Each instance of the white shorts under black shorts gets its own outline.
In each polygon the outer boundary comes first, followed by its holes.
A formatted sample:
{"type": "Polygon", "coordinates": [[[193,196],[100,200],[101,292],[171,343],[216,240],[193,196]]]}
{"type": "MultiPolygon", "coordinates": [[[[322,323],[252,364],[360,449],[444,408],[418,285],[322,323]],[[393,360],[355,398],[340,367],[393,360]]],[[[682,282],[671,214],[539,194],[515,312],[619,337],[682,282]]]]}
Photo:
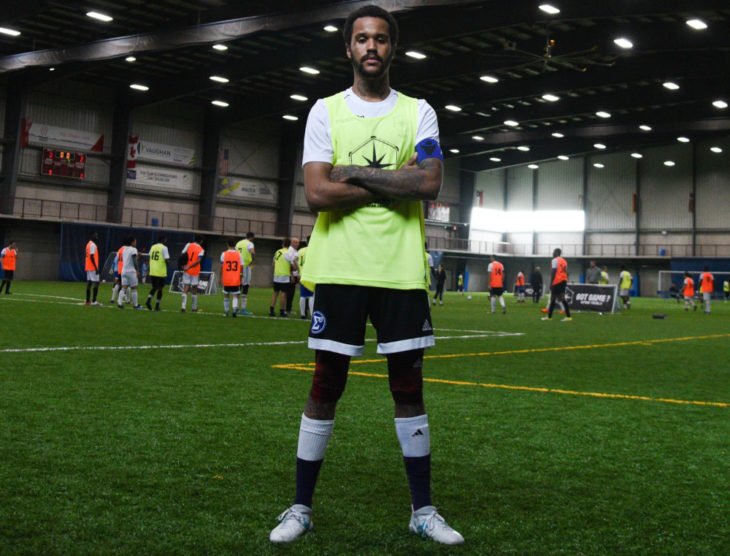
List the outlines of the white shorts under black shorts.
{"type": "Polygon", "coordinates": [[[363,355],[366,326],[368,316],[377,332],[377,352],[384,355],[431,347],[435,345],[428,296],[426,289],[400,290],[362,286],[327,284],[318,284],[315,289],[315,300],[308,342],[309,348],[352,356],[363,355]]]}
{"type": "Polygon", "coordinates": [[[224,285],[222,289],[224,293],[231,294],[239,294],[240,292],[240,286],[236,285],[237,286],[226,286],[224,285]]]}
{"type": "Polygon", "coordinates": [[[86,271],[86,273],[87,281],[96,282],[100,280],[99,274],[95,271],[86,271]]]}
{"type": "Polygon", "coordinates": [[[134,287],[138,286],[138,278],[136,272],[122,272],[121,277],[121,282],[122,286],[134,287]]]}
{"type": "Polygon", "coordinates": [[[629,290],[627,289],[620,289],[619,292],[619,296],[629,296],[629,290]]]}
{"type": "Polygon", "coordinates": [[[199,275],[195,275],[195,276],[189,274],[185,272],[183,272],[182,280],[182,284],[185,285],[197,286],[199,281],[199,275]]]}

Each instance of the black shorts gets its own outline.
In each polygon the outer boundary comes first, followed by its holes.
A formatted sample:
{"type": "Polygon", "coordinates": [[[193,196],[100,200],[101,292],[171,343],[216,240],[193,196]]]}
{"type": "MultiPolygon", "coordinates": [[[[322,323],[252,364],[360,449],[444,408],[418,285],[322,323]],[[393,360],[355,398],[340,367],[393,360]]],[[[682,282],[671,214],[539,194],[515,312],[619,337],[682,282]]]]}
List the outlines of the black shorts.
{"type": "Polygon", "coordinates": [[[563,281],[558,283],[551,286],[551,296],[559,297],[565,294],[566,289],[567,281],[563,281]]]}
{"type": "Polygon", "coordinates": [[[318,284],[315,289],[315,299],[308,344],[311,349],[328,351],[350,356],[363,355],[366,325],[368,317],[377,331],[377,353],[382,354],[398,353],[434,346],[434,340],[428,295],[425,290],[400,290],[361,286],[329,284],[318,284]]]}
{"type": "Polygon", "coordinates": [[[503,295],[504,290],[503,286],[499,288],[490,288],[490,296],[493,296],[498,297],[502,295],[503,295]]]}
{"type": "Polygon", "coordinates": [[[243,295],[247,295],[249,290],[249,284],[246,284],[241,286],[241,292],[243,295]]]}
{"type": "Polygon", "coordinates": [[[4,279],[10,281],[12,281],[14,278],[14,270],[4,270],[4,279]]]}
{"type": "Polygon", "coordinates": [[[222,289],[224,293],[235,294],[239,294],[240,292],[241,287],[240,285],[230,286],[225,286],[225,284],[222,289]]]}
{"type": "Polygon", "coordinates": [[[279,282],[273,282],[273,288],[274,292],[282,292],[287,293],[290,287],[290,283],[288,282],[283,283],[279,282]]]}
{"type": "Polygon", "coordinates": [[[165,285],[165,277],[157,276],[150,276],[151,284],[152,288],[155,289],[163,289],[165,285]]]}

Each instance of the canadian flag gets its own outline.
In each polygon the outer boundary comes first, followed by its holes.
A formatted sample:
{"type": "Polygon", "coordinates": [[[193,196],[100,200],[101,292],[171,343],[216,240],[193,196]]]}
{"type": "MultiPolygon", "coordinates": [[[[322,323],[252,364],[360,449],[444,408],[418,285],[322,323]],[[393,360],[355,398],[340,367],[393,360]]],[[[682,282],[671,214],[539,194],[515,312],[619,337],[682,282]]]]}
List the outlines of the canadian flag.
{"type": "Polygon", "coordinates": [[[129,136],[128,140],[127,163],[127,179],[136,179],[136,161],[138,152],[139,136],[129,136]]]}

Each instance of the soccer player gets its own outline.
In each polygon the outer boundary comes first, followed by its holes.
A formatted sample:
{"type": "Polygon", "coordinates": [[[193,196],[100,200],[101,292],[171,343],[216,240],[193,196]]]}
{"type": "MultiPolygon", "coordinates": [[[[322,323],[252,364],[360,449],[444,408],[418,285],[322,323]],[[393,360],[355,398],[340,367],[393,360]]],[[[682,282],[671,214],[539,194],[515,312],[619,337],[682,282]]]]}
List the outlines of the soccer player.
{"type": "Polygon", "coordinates": [[[683,294],[685,303],[684,310],[688,311],[690,306],[692,306],[694,311],[698,310],[697,309],[697,305],[694,300],[695,291],[694,286],[694,281],[690,276],[688,271],[684,272],[683,290],[683,294]]]}
{"type": "Polygon", "coordinates": [[[730,297],[730,281],[724,281],[723,284],[724,301],[727,302],[730,297]]]}
{"type": "Polygon", "coordinates": [[[202,240],[202,236],[196,235],[194,241],[185,245],[183,249],[182,253],[187,255],[187,262],[184,266],[182,279],[183,283],[183,290],[181,308],[181,312],[186,312],[187,296],[188,292],[192,290],[191,296],[192,300],[192,312],[197,312],[197,296],[199,279],[203,257],[205,252],[201,245],[202,240]]]}
{"type": "Polygon", "coordinates": [[[227,243],[228,249],[222,253],[220,258],[221,266],[221,280],[224,296],[223,301],[224,311],[226,316],[236,317],[238,310],[238,297],[240,293],[241,283],[241,275],[244,262],[242,254],[236,249],[236,243],[234,239],[230,238],[227,243]]]}
{"type": "Polygon", "coordinates": [[[298,251],[300,243],[298,238],[291,238],[291,242],[288,251],[288,256],[297,264],[292,266],[291,279],[288,288],[286,298],[286,311],[287,315],[291,314],[294,295],[296,291],[296,286],[300,279],[300,274],[298,264],[298,251]]]}
{"type": "Polygon", "coordinates": [[[297,454],[295,503],[279,516],[280,524],[270,533],[271,542],[291,542],[312,529],[312,502],[316,481],[333,428],[337,402],[344,390],[351,356],[363,354],[366,321],[369,317],[377,332],[378,352],[386,356],[391,393],[395,403],[395,429],[402,449],[411,495],[412,511],[409,526],[414,533],[447,544],[460,544],[465,539],[445,522],[431,502],[429,426],[422,395],[423,349],[434,345],[425,276],[423,201],[437,198],[443,175],[443,158],[438,142],[438,126],[434,110],[424,101],[411,98],[390,88],[389,67],[396,50],[398,30],[394,17],[378,6],[366,5],[349,15],[344,25],[345,48],[354,70],[353,88],[316,102],[309,115],[305,133],[303,158],[305,190],[310,208],[319,213],[308,250],[303,282],[316,284],[314,310],[308,344],[315,351],[315,369],[311,391],[301,421],[297,454]]]}
{"type": "Polygon", "coordinates": [[[292,273],[296,268],[297,263],[290,251],[291,241],[288,237],[282,241],[282,248],[276,251],[272,261],[272,265],[274,270],[273,281],[273,291],[270,306],[269,316],[274,317],[276,312],[274,312],[277,299],[281,293],[279,317],[286,317],[286,301],[292,277],[292,273]]]}
{"type": "MultiPolygon", "coordinates": [[[[308,319],[307,314],[309,314],[309,319],[313,313],[314,297],[314,293],[303,284],[300,282],[300,298],[299,302],[300,308],[300,319],[308,319]]],[[[298,263],[300,272],[302,272],[306,261],[306,256],[308,248],[308,241],[302,241],[298,253],[298,263]]]]}
{"type": "Polygon", "coordinates": [[[140,277],[138,258],[138,252],[136,248],[136,239],[131,235],[126,241],[122,253],[122,267],[121,278],[122,292],[120,292],[118,299],[118,308],[123,310],[123,298],[126,297],[131,300],[134,309],[138,310],[142,308],[138,303],[138,294],[137,289],[140,277]]]}
{"type": "Polygon", "coordinates": [[[439,264],[437,269],[435,273],[436,286],[436,290],[433,299],[433,305],[436,305],[437,298],[439,301],[439,305],[443,306],[443,292],[447,275],[445,270],[442,264],[439,264]]]}
{"type": "Polygon", "coordinates": [[[625,265],[621,265],[621,270],[619,274],[619,295],[623,303],[624,309],[630,309],[631,305],[629,295],[629,291],[631,287],[633,282],[633,278],[629,272],[626,269],[625,265]]]}
{"type": "Polygon", "coordinates": [[[90,236],[85,248],[85,269],[87,277],[86,298],[86,306],[94,305],[102,305],[97,300],[101,270],[99,266],[98,234],[95,230],[90,236]],[[91,296],[92,288],[93,284],[93,301],[91,296]]]}
{"type": "Polygon", "coordinates": [[[705,266],[703,271],[700,275],[699,279],[701,286],[702,295],[705,307],[705,314],[711,314],[711,299],[714,288],[714,276],[709,271],[709,267],[705,266]]]}
{"type": "MultiPolygon", "coordinates": [[[[121,274],[123,270],[123,261],[122,254],[124,250],[125,246],[124,243],[117,251],[113,260],[112,266],[115,271],[115,279],[112,292],[110,303],[115,303],[116,300],[121,289],[121,274]]],[[[123,299],[119,299],[120,303],[123,299]]]]}
{"type": "Polygon", "coordinates": [[[248,315],[254,314],[247,310],[247,296],[251,280],[251,267],[255,259],[255,249],[253,241],[254,237],[254,233],[249,231],[246,235],[246,238],[239,241],[236,245],[236,250],[242,255],[243,263],[241,281],[241,294],[239,294],[239,314],[248,315]]]}
{"type": "Polygon", "coordinates": [[[599,280],[599,284],[605,285],[609,284],[609,275],[607,271],[607,266],[603,266],[601,271],[599,280]]]}
{"type": "Polygon", "coordinates": [[[18,254],[17,246],[15,241],[10,241],[7,247],[3,248],[0,252],[0,261],[2,264],[4,274],[4,278],[0,284],[0,293],[2,293],[3,286],[5,288],[5,294],[11,294],[10,287],[16,268],[16,262],[18,254]]]}
{"type": "Polygon", "coordinates": [[[532,288],[533,292],[533,303],[538,303],[542,293],[543,285],[543,280],[540,268],[539,266],[536,266],[532,272],[530,278],[530,284],[532,288]]]}
{"type": "Polygon", "coordinates": [[[502,309],[502,314],[506,314],[506,306],[503,298],[504,286],[504,268],[502,263],[497,260],[496,255],[490,255],[490,263],[488,266],[490,285],[490,295],[491,313],[495,313],[496,305],[497,298],[502,309]]]}
{"type": "Polygon", "coordinates": [[[461,294],[459,295],[463,295],[464,291],[464,278],[463,274],[459,273],[457,279],[457,291],[461,294]]]}
{"type": "Polygon", "coordinates": [[[548,310],[548,316],[540,320],[550,320],[556,303],[560,302],[565,310],[566,315],[561,321],[567,322],[571,321],[570,310],[569,306],[565,298],[565,293],[568,277],[567,271],[568,267],[567,262],[561,256],[561,248],[556,248],[553,252],[553,258],[551,262],[551,281],[550,302],[548,310]]]}
{"type": "Polygon", "coordinates": [[[151,301],[156,293],[155,311],[160,311],[160,306],[168,270],[168,264],[170,256],[168,248],[166,244],[167,240],[166,236],[163,235],[158,238],[158,242],[153,245],[150,249],[149,260],[150,269],[149,270],[152,288],[146,300],[145,306],[152,311],[151,301]]]}
{"type": "Polygon", "coordinates": [[[516,280],[516,284],[515,284],[518,297],[517,302],[520,303],[525,303],[525,277],[524,272],[520,269],[518,272],[516,280]]]}

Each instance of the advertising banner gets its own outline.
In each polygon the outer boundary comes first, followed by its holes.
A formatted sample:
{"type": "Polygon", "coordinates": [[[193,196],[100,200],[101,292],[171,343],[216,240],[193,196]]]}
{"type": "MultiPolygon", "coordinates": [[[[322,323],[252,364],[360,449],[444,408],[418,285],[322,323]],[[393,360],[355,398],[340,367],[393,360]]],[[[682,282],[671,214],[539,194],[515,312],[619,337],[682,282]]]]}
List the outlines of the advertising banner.
{"type": "Polygon", "coordinates": [[[192,171],[180,170],[173,168],[160,168],[145,166],[137,162],[135,169],[127,169],[127,185],[131,187],[140,186],[144,188],[152,187],[156,188],[173,189],[182,192],[194,192],[194,176],[192,171]]]}
{"type": "Polygon", "coordinates": [[[616,299],[616,285],[583,284],[577,283],[567,283],[565,296],[571,311],[594,311],[604,313],[613,312],[615,307],[616,299]]]}
{"type": "Polygon", "coordinates": [[[218,198],[242,199],[276,203],[277,190],[275,185],[264,182],[230,176],[222,178],[219,178],[218,189],[218,198]]]}
{"type": "Polygon", "coordinates": [[[59,127],[42,124],[22,119],[21,144],[24,147],[31,144],[34,145],[63,147],[67,150],[76,150],[102,152],[104,143],[104,135],[98,133],[59,127]]]}

